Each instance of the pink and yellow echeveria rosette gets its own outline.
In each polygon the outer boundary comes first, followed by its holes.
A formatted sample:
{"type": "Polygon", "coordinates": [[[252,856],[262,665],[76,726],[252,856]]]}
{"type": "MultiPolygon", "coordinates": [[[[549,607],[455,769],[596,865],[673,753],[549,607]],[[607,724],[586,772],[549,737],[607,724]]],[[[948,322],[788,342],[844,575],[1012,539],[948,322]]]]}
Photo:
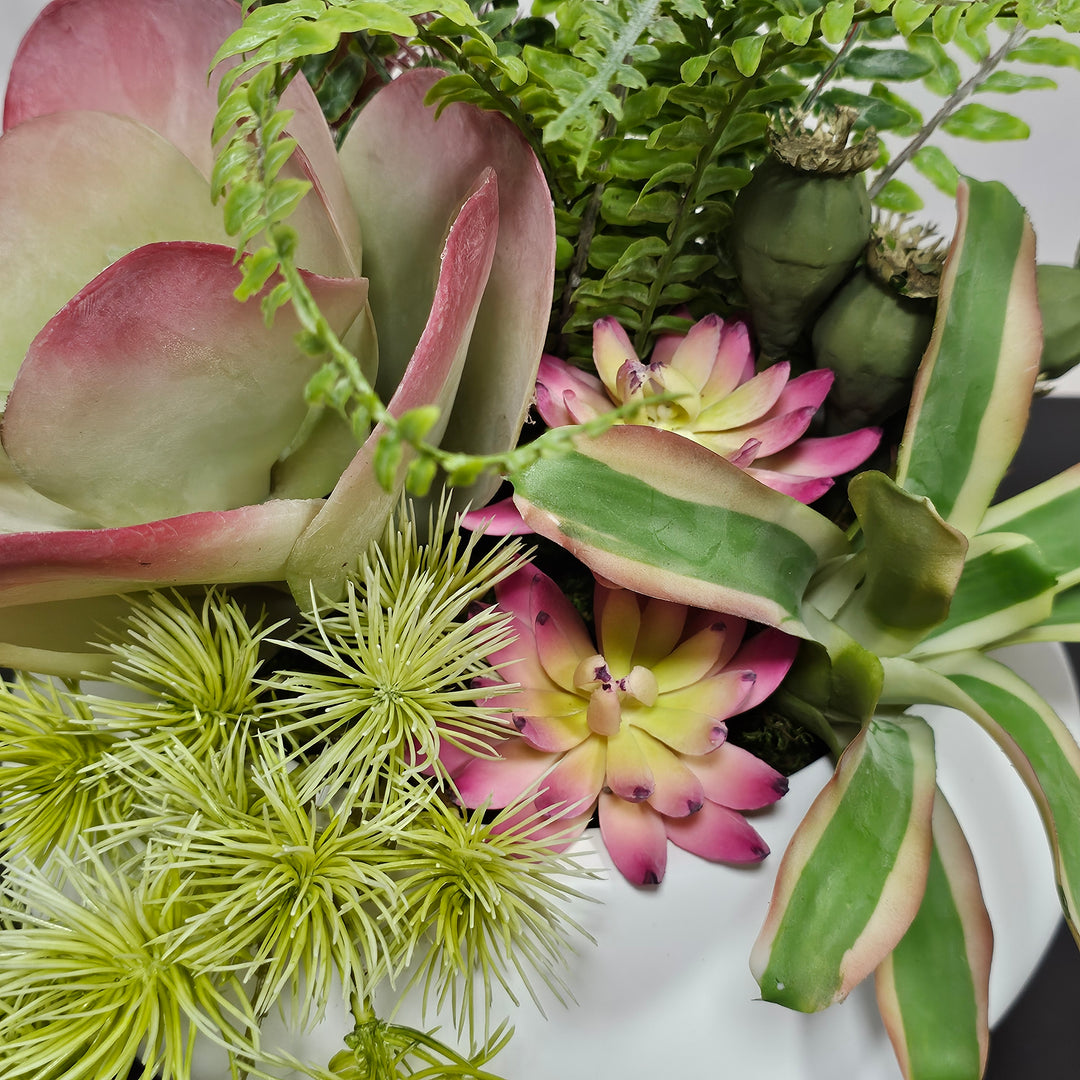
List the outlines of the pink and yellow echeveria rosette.
{"type": "MultiPolygon", "coordinates": [[[[361,448],[336,414],[310,424],[302,388],[317,366],[292,343],[298,324],[283,310],[268,330],[231,295],[239,282],[232,246],[210,197],[218,76],[205,78],[221,42],[241,25],[235,0],[57,0],[42,12],[19,49],[9,84],[0,150],[0,200],[6,223],[0,243],[4,333],[0,357],[7,395],[0,508],[0,662],[71,675],[104,662],[84,645],[118,608],[112,595],[168,585],[289,581],[305,596],[312,577],[328,592],[340,586],[341,564],[378,535],[396,499],[373,480],[374,433],[361,448]]],[[[297,211],[298,265],[331,326],[351,344],[395,414],[424,403],[442,407],[439,436],[453,449],[484,453],[513,446],[531,395],[548,315],[554,256],[554,224],[548,191],[534,156],[511,123],[469,106],[450,106],[438,121],[422,100],[438,73],[417,70],[394,81],[367,106],[338,155],[311,89],[297,76],[285,98],[297,147],[285,169],[313,185],[297,211]]]]}
{"type": "Polygon", "coordinates": [[[746,638],[746,621],[596,584],[593,611],[597,628],[595,644],[580,615],[553,580],[533,566],[526,566],[496,586],[497,609],[509,613],[516,640],[487,658],[516,690],[486,698],[485,706],[506,710],[517,733],[493,746],[493,756],[475,756],[447,747],[441,757],[465,806],[502,807],[535,790],[531,805],[552,817],[588,819],[598,809],[601,837],[619,871],[635,885],[659,884],[665,875],[668,840],[706,859],[735,863],[760,862],[769,848],[740,811],[761,809],[786,793],[787,779],[756,756],[727,742],[726,720],[762,702],[781,682],[796,654],[797,640],[774,629],[746,638]]]}

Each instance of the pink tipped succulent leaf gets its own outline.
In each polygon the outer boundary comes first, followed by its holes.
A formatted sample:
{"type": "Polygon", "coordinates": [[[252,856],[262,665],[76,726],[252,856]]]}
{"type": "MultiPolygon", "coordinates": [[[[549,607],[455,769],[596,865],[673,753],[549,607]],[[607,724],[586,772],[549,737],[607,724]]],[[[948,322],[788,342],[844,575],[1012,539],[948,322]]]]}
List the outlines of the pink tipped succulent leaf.
{"type": "MultiPolygon", "coordinates": [[[[4,126],[7,131],[37,116],[68,112],[73,107],[128,117],[153,130],[181,151],[209,181],[215,158],[211,132],[217,109],[221,66],[207,78],[218,46],[241,25],[241,10],[235,0],[137,0],[55,0],[42,11],[21,44],[14,61],[5,100],[4,126]],[[70,42],[77,42],[82,57],[94,57],[94,62],[72,62],[70,42]]],[[[324,275],[353,276],[359,272],[360,234],[331,137],[314,94],[302,75],[292,81],[282,98],[282,107],[294,112],[288,129],[299,145],[282,175],[308,180],[314,187],[313,196],[303,201],[294,220],[300,237],[299,264],[324,275]]]]}
{"type": "Polygon", "coordinates": [[[663,879],[667,828],[675,828],[678,842],[709,857],[735,861],[760,858],[767,848],[748,825],[738,826],[725,806],[765,806],[786,790],[782,776],[742,750],[713,765],[713,754],[723,750],[727,734],[725,719],[746,707],[758,681],[745,662],[760,663],[764,683],[773,688],[794,658],[794,646],[787,636],[771,630],[745,640],[742,619],[698,611],[597,583],[594,610],[598,640],[590,639],[582,619],[549,577],[527,566],[496,587],[498,605],[512,614],[518,639],[490,659],[521,690],[487,699],[485,704],[509,708],[521,737],[497,748],[504,759],[455,760],[454,780],[469,806],[494,798],[500,806],[516,785],[537,784],[534,805],[553,814],[599,808],[601,833],[619,870],[637,884],[663,879]],[[725,801],[725,785],[732,786],[732,802],[725,801]],[[716,823],[716,837],[704,822],[716,823]]]}
{"type": "Polygon", "coordinates": [[[549,427],[581,423],[616,406],[664,393],[676,395],[675,399],[648,406],[627,422],[672,430],[703,445],[748,471],[763,483],[805,502],[813,501],[831,486],[831,478],[856,467],[877,447],[880,429],[865,429],[840,438],[815,440],[813,446],[802,451],[803,437],[832,382],[832,372],[814,371],[791,380],[789,366],[782,362],[756,374],[746,328],[740,323],[727,324],[714,314],[695,323],[685,336],[667,334],[658,339],[651,361],[640,361],[624,329],[612,318],[601,319],[594,325],[594,360],[599,379],[551,356],[544,356],[537,378],[537,409],[549,427]]]}
{"type": "MultiPolygon", "coordinates": [[[[24,479],[39,492],[106,525],[127,525],[204,510],[226,510],[265,501],[271,489],[271,468],[294,437],[306,414],[303,389],[322,361],[299,352],[293,340],[301,327],[290,308],[279,312],[271,328],[265,325],[258,303],[239,305],[232,294],[241,279],[231,247],[178,242],[143,246],[112,264],[63,308],[35,338],[14,383],[3,418],[3,447],[24,479]],[[57,439],[57,431],[79,431],[79,440],[57,439]]],[[[331,325],[341,333],[356,319],[366,300],[366,281],[306,277],[306,282],[331,325]]]]}

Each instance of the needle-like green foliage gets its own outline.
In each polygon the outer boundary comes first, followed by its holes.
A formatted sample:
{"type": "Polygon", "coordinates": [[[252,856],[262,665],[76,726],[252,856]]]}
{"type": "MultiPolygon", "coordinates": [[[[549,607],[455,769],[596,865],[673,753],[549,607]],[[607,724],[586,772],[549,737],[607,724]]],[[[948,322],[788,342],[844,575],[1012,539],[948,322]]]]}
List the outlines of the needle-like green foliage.
{"type": "Polygon", "coordinates": [[[429,523],[427,543],[420,542],[415,518],[403,513],[387,529],[383,539],[365,554],[341,604],[315,607],[304,632],[288,645],[305,665],[282,670],[272,682],[279,695],[271,711],[291,738],[301,741],[306,760],[300,796],[329,798],[341,792],[368,799],[382,786],[391,793],[436,763],[443,739],[476,754],[490,753],[490,736],[509,734],[505,717],[481,704],[492,682],[501,681],[485,658],[512,641],[508,616],[481,602],[491,588],[523,563],[518,542],[499,543],[486,555],[479,554],[477,534],[464,540],[459,530],[446,530],[446,509],[429,523]]]}

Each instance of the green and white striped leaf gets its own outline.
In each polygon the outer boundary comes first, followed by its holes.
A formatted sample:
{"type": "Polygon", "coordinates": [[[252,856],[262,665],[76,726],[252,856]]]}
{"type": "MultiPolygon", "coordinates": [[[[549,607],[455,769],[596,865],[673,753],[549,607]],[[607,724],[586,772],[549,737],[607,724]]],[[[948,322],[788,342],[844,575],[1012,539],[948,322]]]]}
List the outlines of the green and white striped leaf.
{"type": "Polygon", "coordinates": [[[893,719],[874,718],[843,753],[836,771],[799,826],[781,862],[767,919],[751,955],[751,968],[766,999],[800,1011],[815,1012],[841,1000],[895,948],[916,915],[925,885],[931,849],[931,816],[935,787],[933,736],[928,724],[916,717],[904,716],[893,719]]]}
{"type": "Polygon", "coordinates": [[[944,273],[931,342],[919,369],[897,465],[896,481],[913,494],[929,497],[942,517],[968,535],[974,534],[1020,442],[1026,422],[1041,349],[1041,319],[1036,301],[1034,236],[1023,210],[1003,184],[967,181],[958,187],[958,225],[944,273]]]}
{"type": "Polygon", "coordinates": [[[946,618],[963,569],[968,543],[963,533],[943,521],[928,499],[910,494],[881,472],[866,471],[851,479],[847,494],[861,526],[866,574],[864,580],[837,615],[837,623],[865,647],[880,655],[898,655],[907,651],[946,618]]]}
{"type": "Polygon", "coordinates": [[[1057,577],[1047,565],[1040,547],[1026,536],[1015,533],[984,533],[974,538],[946,621],[935,629],[908,654],[915,656],[988,647],[1008,639],[1030,626],[1039,624],[1050,616],[1058,583],[1057,577]]]}
{"type": "Polygon", "coordinates": [[[595,572],[622,587],[693,606],[722,611],[772,625],[802,637],[809,636],[800,618],[800,605],[808,582],[822,563],[849,550],[839,528],[807,506],[766,487],[713,452],[673,432],[637,425],[615,426],[596,438],[579,436],[572,451],[541,459],[512,476],[516,504],[529,527],[566,548],[595,572]]]}
{"type": "Polygon", "coordinates": [[[1018,495],[992,507],[986,513],[980,531],[1022,533],[1038,545],[1046,562],[1059,579],[1059,589],[1080,583],[1080,465],[1076,465],[1054,477],[1018,495]]]}
{"type": "Polygon", "coordinates": [[[980,888],[976,867],[962,830],[941,791],[936,792],[932,821],[934,843],[924,896],[918,912],[903,939],[876,971],[876,991],[879,1008],[905,1080],[975,1080],[984,1073],[989,1039],[988,1002],[993,933],[980,888]]]}
{"type": "Polygon", "coordinates": [[[1014,644],[1032,642],[1080,642],[1080,584],[1058,593],[1054,598],[1050,615],[1041,622],[1028,627],[1012,636],[1001,644],[1014,644]]]}
{"type": "Polygon", "coordinates": [[[950,706],[965,711],[998,742],[1034,798],[1050,842],[1063,913],[1076,937],[1080,919],[1080,748],[1066,726],[1037,692],[1005,666],[975,651],[937,657],[918,663],[904,659],[883,660],[885,681],[881,700],[894,704],[916,700],[950,706]]]}

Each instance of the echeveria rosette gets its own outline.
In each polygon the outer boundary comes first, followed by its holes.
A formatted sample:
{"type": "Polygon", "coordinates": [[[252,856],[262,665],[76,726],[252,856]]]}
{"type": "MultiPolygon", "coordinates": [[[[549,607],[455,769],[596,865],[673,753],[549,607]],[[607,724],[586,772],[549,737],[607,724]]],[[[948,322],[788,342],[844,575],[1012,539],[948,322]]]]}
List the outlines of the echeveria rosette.
{"type": "MultiPolygon", "coordinates": [[[[217,78],[205,77],[220,43],[241,24],[235,0],[59,0],[45,8],[21,45],[10,79],[0,151],[2,341],[0,367],[8,396],[0,490],[0,649],[7,664],[67,674],[101,663],[85,645],[112,610],[108,594],[164,585],[287,581],[305,598],[311,578],[332,594],[356,552],[378,533],[395,501],[373,482],[373,441],[358,449],[343,423],[318,424],[308,441],[303,387],[317,365],[292,343],[298,324],[286,308],[268,330],[260,321],[257,299],[244,308],[231,295],[240,279],[231,242],[209,197],[217,78]]],[[[298,146],[285,172],[313,184],[292,221],[300,237],[296,261],[332,329],[352,346],[369,374],[375,371],[375,322],[386,363],[378,385],[393,412],[436,403],[444,415],[431,437],[456,450],[502,451],[513,445],[531,395],[545,330],[554,259],[554,227],[549,194],[534,156],[511,123],[468,106],[452,105],[438,122],[422,101],[436,74],[416,70],[383,89],[356,122],[339,158],[312,91],[297,77],[283,99],[298,146]]]]}
{"type": "Polygon", "coordinates": [[[486,699],[486,706],[507,709],[519,734],[498,745],[498,757],[475,757],[451,752],[446,760],[465,805],[505,805],[536,789],[533,805],[557,818],[587,816],[598,806],[601,836],[618,869],[634,884],[656,884],[664,878],[668,840],[707,859],[739,863],[760,861],[769,850],[741,812],[771,804],[787,790],[787,779],[750,753],[727,742],[726,719],[762,702],[782,679],[794,657],[797,641],[774,629],[745,639],[745,620],[649,598],[597,583],[594,604],[598,640],[594,643],[579,613],[547,575],[528,565],[496,587],[497,605],[512,615],[517,640],[489,658],[504,679],[522,689],[486,699]]]}
{"type": "Polygon", "coordinates": [[[805,436],[834,379],[831,372],[820,369],[790,379],[790,364],[778,363],[757,374],[746,324],[710,315],[695,323],[685,335],[663,334],[657,340],[649,360],[640,360],[624,329],[611,317],[595,323],[593,356],[598,378],[548,354],[542,359],[537,384],[537,410],[549,426],[583,423],[619,405],[626,405],[654,395],[673,394],[673,399],[645,406],[629,422],[675,431],[718,453],[770,487],[809,504],[833,486],[833,477],[854,470],[874,451],[880,439],[880,428],[865,428],[840,436],[818,438],[805,436]]]}

